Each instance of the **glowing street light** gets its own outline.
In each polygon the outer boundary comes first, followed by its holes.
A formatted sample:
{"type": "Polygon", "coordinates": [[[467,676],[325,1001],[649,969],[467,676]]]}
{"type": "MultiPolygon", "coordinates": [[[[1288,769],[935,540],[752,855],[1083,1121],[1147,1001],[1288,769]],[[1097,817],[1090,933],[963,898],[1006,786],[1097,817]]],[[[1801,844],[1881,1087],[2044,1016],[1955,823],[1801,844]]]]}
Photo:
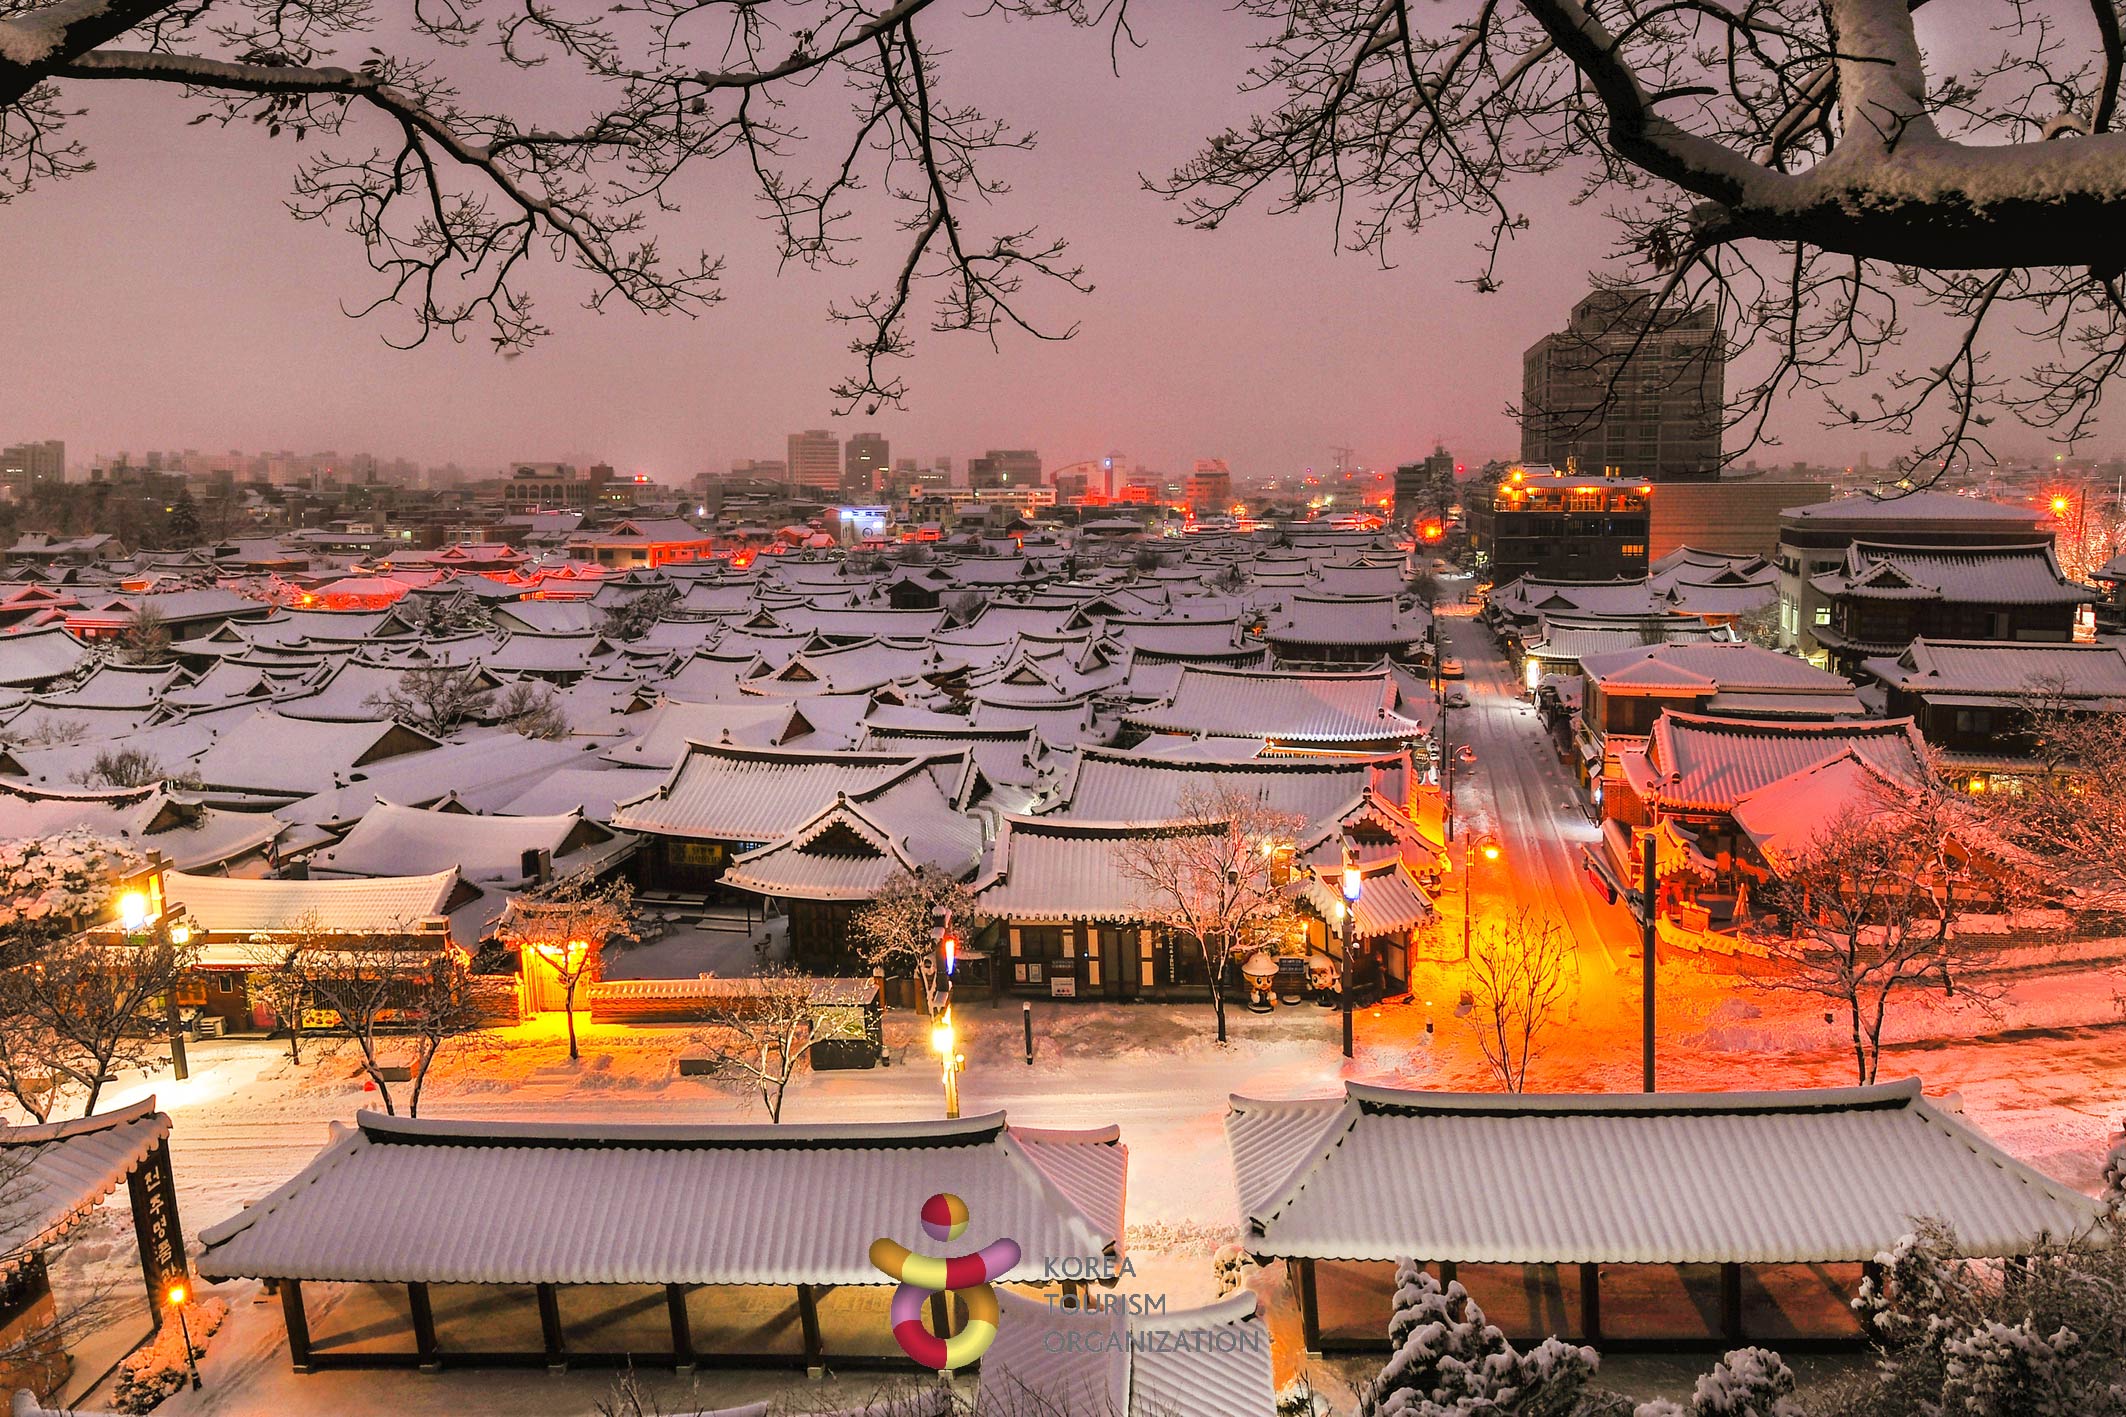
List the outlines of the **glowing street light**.
{"type": "Polygon", "coordinates": [[[958,1119],[960,1115],[957,1076],[964,1063],[964,1054],[958,1053],[956,1033],[949,1005],[936,1019],[931,1030],[931,1047],[941,1060],[947,1119],[958,1119]]]}
{"type": "Polygon", "coordinates": [[[185,1307],[190,1296],[188,1287],[182,1276],[171,1280],[165,1288],[164,1297],[168,1306],[176,1313],[184,1343],[191,1388],[197,1391],[202,1386],[189,1330],[185,1307]]]}
{"type": "MultiPolygon", "coordinates": [[[[1464,896],[1464,960],[1470,958],[1472,938],[1474,870],[1472,861],[1468,865],[1463,878],[1464,896]]],[[[1496,838],[1487,835],[1474,844],[1474,855],[1487,864],[1495,864],[1502,857],[1502,849],[1496,838]]]]}
{"type": "Polygon", "coordinates": [[[1356,908],[1363,890],[1363,874],[1354,857],[1350,846],[1346,842],[1341,877],[1341,892],[1345,905],[1341,913],[1342,939],[1340,982],[1343,1055],[1348,1059],[1354,1056],[1354,1027],[1351,976],[1356,908]]]}
{"type": "Polygon", "coordinates": [[[118,904],[120,922],[127,933],[138,933],[145,928],[148,916],[148,902],[144,892],[130,891],[120,897],[118,904]]]}

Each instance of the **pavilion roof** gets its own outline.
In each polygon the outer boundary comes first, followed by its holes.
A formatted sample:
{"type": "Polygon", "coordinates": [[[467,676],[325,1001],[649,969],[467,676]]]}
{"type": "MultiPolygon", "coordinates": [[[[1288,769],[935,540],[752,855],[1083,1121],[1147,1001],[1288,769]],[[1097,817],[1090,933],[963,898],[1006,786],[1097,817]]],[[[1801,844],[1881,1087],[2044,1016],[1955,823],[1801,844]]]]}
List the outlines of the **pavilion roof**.
{"type": "Polygon", "coordinates": [[[1233,1097],[1226,1121],[1249,1251],[1264,1256],[1382,1261],[1419,1257],[1467,1263],[1754,1264],[1870,1261],[1928,1217],[1949,1224],[1967,1255],[2009,1257],[2092,1232],[2100,1217],[2096,1202],[2010,1157],[1954,1113],[1923,1098],[1916,1078],[1869,1087],[1775,1092],[1533,1095],[1432,1093],[1347,1084],[1344,1097],[1280,1102],[1233,1097]],[[1648,1157],[1662,1158],[1657,1177],[1647,1172],[1648,1157]]]}
{"type": "Polygon", "coordinates": [[[971,1212],[962,1250],[1012,1236],[1023,1254],[1005,1279],[1038,1280],[1046,1260],[1121,1255],[1127,1153],[1115,1129],[1056,1133],[1010,1126],[1002,1112],[952,1121],[717,1126],[467,1121],[399,1118],[363,1111],[287,1184],[202,1234],[201,1275],[388,1283],[879,1284],[891,1282],[868,1262],[871,1241],[883,1235],[922,1250],[921,1205],[942,1188],[963,1197],[971,1212]]]}

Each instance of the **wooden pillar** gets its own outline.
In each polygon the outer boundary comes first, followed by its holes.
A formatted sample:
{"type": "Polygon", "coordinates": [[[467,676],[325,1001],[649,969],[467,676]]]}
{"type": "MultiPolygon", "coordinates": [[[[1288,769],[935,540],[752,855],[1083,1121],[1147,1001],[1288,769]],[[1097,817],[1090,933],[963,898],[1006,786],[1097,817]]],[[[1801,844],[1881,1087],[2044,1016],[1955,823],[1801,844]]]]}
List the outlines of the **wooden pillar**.
{"type": "Polygon", "coordinates": [[[1442,1290],[1456,1281],[1458,1270],[1456,1262],[1449,1260],[1442,1260],[1438,1266],[1438,1277],[1442,1290]]]}
{"type": "Polygon", "coordinates": [[[1304,1349],[1309,1354],[1318,1354],[1320,1349],[1320,1329],[1314,1260],[1309,1258],[1296,1261],[1296,1280],[1302,1317],[1304,1349]]]}
{"type": "Polygon", "coordinates": [[[1739,1345],[1743,1336],[1742,1307],[1742,1271],[1740,1263],[1725,1263],[1721,1266],[1722,1316],[1722,1332],[1726,1342],[1739,1345]]]}
{"type": "Polygon", "coordinates": [[[801,1284],[796,1287],[803,1340],[803,1349],[809,1376],[816,1379],[824,1377],[824,1360],[817,1291],[811,1284],[801,1284]]]}
{"type": "Polygon", "coordinates": [[[440,1372],[437,1337],[429,1288],[425,1282],[414,1282],[407,1285],[408,1296],[417,1353],[422,1371],[440,1372]]]}
{"type": "Polygon", "coordinates": [[[695,1355],[692,1341],[690,1319],[687,1307],[687,1285],[669,1284],[665,1288],[675,1370],[681,1374],[691,1373],[695,1366],[695,1355]]]}
{"type": "Polygon", "coordinates": [[[1600,1269],[1599,1264],[1583,1263],[1579,1265],[1579,1301],[1582,1342],[1596,1346],[1601,1340],[1600,1269]]]}
{"type": "Polygon", "coordinates": [[[565,1371],[566,1363],[563,1333],[559,1309],[557,1287],[552,1284],[540,1284],[535,1287],[541,1323],[545,1358],[550,1371],[557,1372],[565,1371]]]}
{"type": "Polygon", "coordinates": [[[304,1373],[312,1371],[311,1341],[300,1281],[295,1279],[283,1279],[279,1285],[289,1349],[294,1371],[304,1373]]]}

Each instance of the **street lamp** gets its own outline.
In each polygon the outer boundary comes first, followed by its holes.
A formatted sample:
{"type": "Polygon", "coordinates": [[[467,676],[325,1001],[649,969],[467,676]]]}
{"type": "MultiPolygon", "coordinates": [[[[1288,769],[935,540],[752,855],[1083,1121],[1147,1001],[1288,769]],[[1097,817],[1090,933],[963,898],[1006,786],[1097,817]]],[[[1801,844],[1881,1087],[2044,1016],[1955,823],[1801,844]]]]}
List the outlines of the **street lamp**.
{"type": "Polygon", "coordinates": [[[931,1046],[941,1060],[947,1119],[958,1119],[960,1115],[957,1074],[964,1065],[964,1055],[956,1050],[956,1033],[949,1005],[938,1017],[931,1030],[931,1046]]]}
{"type": "MultiPolygon", "coordinates": [[[[1474,860],[1466,864],[1464,874],[1464,960],[1469,959],[1471,952],[1471,937],[1474,908],[1473,894],[1474,880],[1474,860]]],[[[1495,863],[1501,858],[1502,850],[1496,838],[1487,835],[1475,844],[1475,854],[1488,864],[1495,863]]]]}
{"type": "Polygon", "coordinates": [[[1362,893],[1363,883],[1362,873],[1347,845],[1341,875],[1341,891],[1345,903],[1342,913],[1342,954],[1340,980],[1343,1056],[1348,1059],[1354,1056],[1354,1031],[1351,979],[1356,907],[1362,893]]]}
{"type": "Polygon", "coordinates": [[[202,1385],[190,1336],[185,1307],[189,1297],[188,1286],[181,1277],[170,1281],[165,1291],[165,1298],[168,1305],[177,1315],[184,1344],[190,1379],[190,1387],[195,1390],[200,1389],[202,1385]]]}

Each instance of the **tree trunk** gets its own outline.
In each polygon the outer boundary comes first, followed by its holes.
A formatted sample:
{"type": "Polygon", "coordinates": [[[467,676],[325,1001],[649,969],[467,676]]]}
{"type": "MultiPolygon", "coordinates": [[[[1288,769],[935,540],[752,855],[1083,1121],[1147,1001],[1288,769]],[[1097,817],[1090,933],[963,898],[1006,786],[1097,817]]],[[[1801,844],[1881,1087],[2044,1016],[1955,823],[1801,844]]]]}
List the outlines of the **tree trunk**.
{"type": "Polygon", "coordinates": [[[1225,961],[1222,957],[1214,962],[1208,959],[1210,984],[1216,1020],[1216,1041],[1222,1045],[1228,1041],[1227,1022],[1223,984],[1225,969],[1225,961]]]}
{"type": "Polygon", "coordinates": [[[570,1061],[576,1061],[580,1059],[574,1016],[573,1000],[576,988],[577,976],[571,975],[564,982],[564,1001],[570,1061]]]}

